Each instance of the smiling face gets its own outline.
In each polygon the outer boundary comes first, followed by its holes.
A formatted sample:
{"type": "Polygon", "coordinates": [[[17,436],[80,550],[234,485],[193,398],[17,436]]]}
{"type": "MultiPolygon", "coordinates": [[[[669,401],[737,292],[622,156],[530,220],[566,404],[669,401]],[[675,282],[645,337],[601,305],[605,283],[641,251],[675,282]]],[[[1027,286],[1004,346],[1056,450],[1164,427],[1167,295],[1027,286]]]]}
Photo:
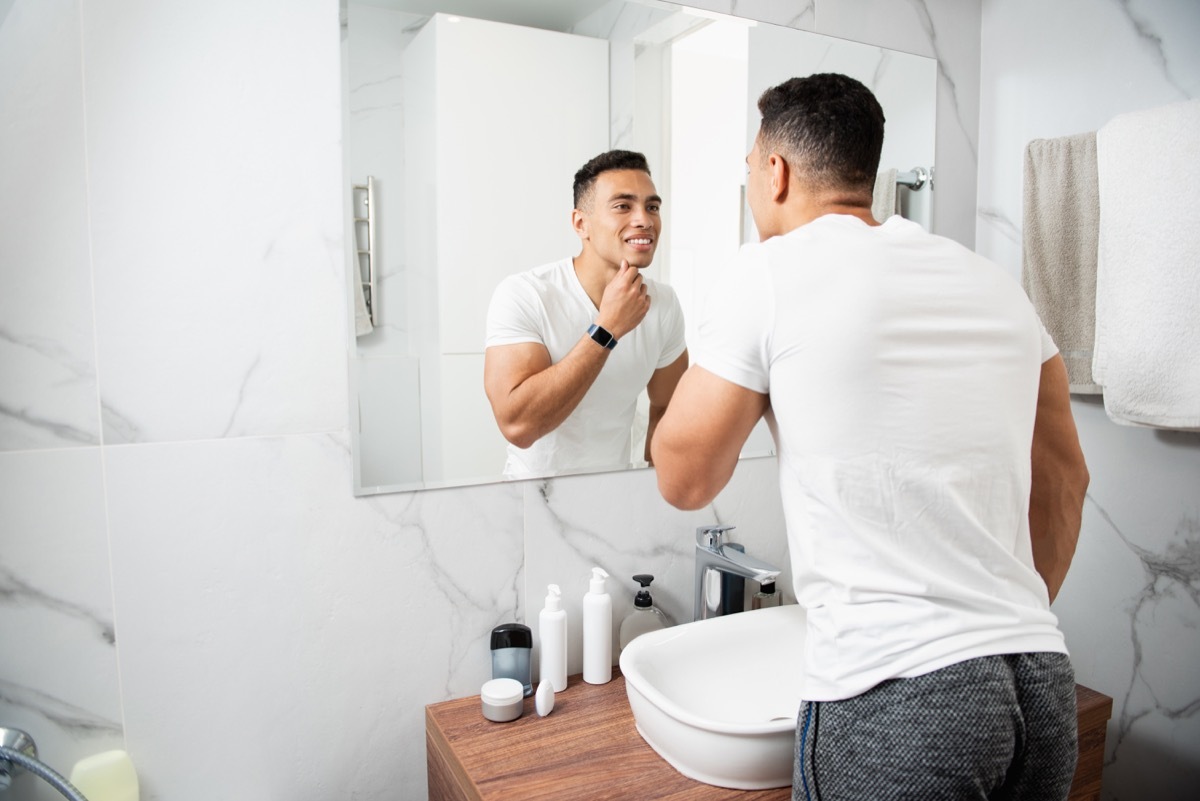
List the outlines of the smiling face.
{"type": "Polygon", "coordinates": [[[616,269],[624,259],[633,266],[643,268],[650,265],[656,250],[662,226],[660,212],[661,200],[649,175],[641,170],[608,170],[597,176],[589,195],[573,213],[574,227],[583,244],[584,254],[595,257],[616,269]]]}

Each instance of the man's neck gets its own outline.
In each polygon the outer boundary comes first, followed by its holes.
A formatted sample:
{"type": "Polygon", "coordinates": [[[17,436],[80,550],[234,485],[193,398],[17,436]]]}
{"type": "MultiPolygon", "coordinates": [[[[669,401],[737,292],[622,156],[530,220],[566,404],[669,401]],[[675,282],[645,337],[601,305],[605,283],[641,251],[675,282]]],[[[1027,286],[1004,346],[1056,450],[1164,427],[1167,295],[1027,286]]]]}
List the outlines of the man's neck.
{"type": "Polygon", "coordinates": [[[826,215],[837,214],[857,217],[871,227],[881,224],[873,217],[869,202],[865,205],[857,198],[833,195],[825,197],[797,199],[798,202],[786,204],[781,210],[781,231],[790,232],[826,215]]]}
{"type": "Polygon", "coordinates": [[[619,271],[619,265],[614,265],[585,250],[572,260],[576,275],[586,293],[598,310],[605,289],[619,271]]]}

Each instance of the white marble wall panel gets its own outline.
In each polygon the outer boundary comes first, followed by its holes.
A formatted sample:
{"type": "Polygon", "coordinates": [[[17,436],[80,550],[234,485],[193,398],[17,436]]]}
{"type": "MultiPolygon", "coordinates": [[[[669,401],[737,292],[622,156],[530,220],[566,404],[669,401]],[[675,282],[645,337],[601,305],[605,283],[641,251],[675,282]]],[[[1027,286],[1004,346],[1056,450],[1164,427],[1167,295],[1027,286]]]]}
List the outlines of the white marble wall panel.
{"type": "Polygon", "coordinates": [[[141,769],[144,801],[208,801],[213,798],[424,797],[423,707],[428,703],[476,693],[489,675],[488,633],[495,624],[513,618],[523,606],[521,499],[518,485],[354,498],[349,493],[350,453],[343,437],[319,434],[116,448],[107,457],[115,603],[119,613],[127,746],[141,769]]]}
{"type": "Polygon", "coordinates": [[[0,30],[0,218],[7,222],[0,240],[0,451],[98,444],[100,432],[96,379],[88,232],[82,73],[79,46],[79,4],[55,0],[46,3],[20,2],[11,6],[0,30]],[[40,47],[23,46],[30,41],[40,42],[40,47]]]}
{"type": "Polygon", "coordinates": [[[1023,0],[1009,4],[985,3],[980,122],[981,158],[977,239],[980,251],[1018,275],[1021,263],[1022,168],[1024,149],[1029,140],[1093,131],[1118,114],[1200,96],[1200,50],[1195,46],[1200,33],[1200,3],[1089,3],[1079,0],[1047,6],[1023,0]]]}
{"type": "Polygon", "coordinates": [[[344,374],[345,326],[338,10],[332,0],[307,0],[287,5],[230,1],[162,5],[142,0],[82,4],[95,299],[105,443],[127,443],[342,429],[345,425],[345,382],[327,377],[344,374]]]}
{"type": "MultiPolygon", "coordinates": [[[[0,605],[0,727],[23,730],[35,740],[40,758],[64,775],[83,757],[122,747],[121,709],[100,448],[0,453],[0,605]]],[[[13,787],[17,798],[35,801],[60,798],[52,788],[24,773],[13,787]]]]}
{"type": "Polygon", "coordinates": [[[557,583],[563,590],[563,607],[568,611],[569,673],[582,671],[582,596],[588,590],[592,567],[599,566],[609,573],[608,590],[613,600],[614,644],[622,619],[633,610],[632,600],[637,588],[631,577],[638,572],[656,576],[651,591],[657,605],[677,623],[691,621],[693,609],[695,530],[698,526],[716,524],[737,526],[728,539],[742,543],[750,555],[784,568],[778,586],[786,600],[794,602],[779,490],[777,463],[773,457],[740,461],[730,485],[706,509],[684,512],[669,506],[658,493],[655,473],[650,469],[525,483],[525,622],[536,631],[548,584],[557,583]]]}
{"type": "MultiPolygon", "coordinates": [[[[1072,404],[1092,477],[1076,559],[1054,608],[1067,637],[1079,681],[1113,697],[1102,798],[1191,799],[1200,783],[1200,661],[1200,497],[1200,435],[1118,426],[1109,421],[1099,403],[1081,398],[1072,404]]],[[[1094,3],[1078,0],[1047,5],[1029,0],[986,1],[983,6],[978,250],[1019,275],[1021,263],[1022,209],[1021,179],[1024,148],[1030,140],[1097,130],[1115,115],[1200,95],[1200,6],[1193,3],[1094,3]]]]}

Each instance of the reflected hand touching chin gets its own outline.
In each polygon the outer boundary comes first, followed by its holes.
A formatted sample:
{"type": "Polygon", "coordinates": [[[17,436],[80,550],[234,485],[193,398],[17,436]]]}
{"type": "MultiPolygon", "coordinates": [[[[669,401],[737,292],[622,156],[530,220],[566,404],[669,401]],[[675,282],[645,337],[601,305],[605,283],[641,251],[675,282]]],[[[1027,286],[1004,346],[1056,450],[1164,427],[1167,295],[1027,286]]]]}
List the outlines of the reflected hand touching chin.
{"type": "Polygon", "coordinates": [[[507,277],[496,287],[488,312],[484,386],[497,423],[508,443],[505,478],[529,478],[569,472],[621,469],[630,466],[633,423],[640,393],[648,391],[651,409],[645,454],[656,424],[687,364],[683,311],[672,288],[644,278],[638,270],[651,264],[661,231],[660,200],[643,155],[621,150],[605,152],[586,163],[575,175],[572,225],[581,242],[581,253],[507,277]]]}

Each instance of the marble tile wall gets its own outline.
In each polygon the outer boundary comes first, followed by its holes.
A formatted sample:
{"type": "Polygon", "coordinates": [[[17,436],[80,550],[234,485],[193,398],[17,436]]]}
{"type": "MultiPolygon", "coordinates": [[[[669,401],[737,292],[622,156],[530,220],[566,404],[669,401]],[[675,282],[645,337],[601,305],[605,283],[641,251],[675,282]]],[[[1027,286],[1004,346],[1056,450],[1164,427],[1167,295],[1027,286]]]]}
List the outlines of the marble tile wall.
{"type": "MultiPolygon", "coordinates": [[[[1104,799],[1191,799],[1200,783],[1200,601],[1200,435],[1121,427],[1108,420],[1101,404],[1078,397],[1073,406],[1092,477],[1077,556],[1055,607],[1072,653],[1079,681],[1115,698],[1103,787],[1104,799]]],[[[1117,114],[1200,96],[1200,6],[1193,3],[1096,3],[1080,0],[1046,4],[1030,0],[983,0],[980,100],[980,157],[977,244],[980,251],[1018,274],[1021,265],[1022,159],[1027,141],[1096,130],[1117,114]]]]}
{"type": "MultiPolygon", "coordinates": [[[[64,772],[84,755],[124,746],[137,764],[146,801],[206,801],[213,798],[424,797],[423,709],[426,703],[475,692],[488,671],[486,633],[495,623],[536,613],[548,580],[576,589],[593,562],[615,574],[652,571],[661,604],[676,617],[687,615],[692,530],[710,520],[735,523],[752,552],[781,559],[782,525],[772,461],[746,462],[711,510],[675,512],[658,499],[650,471],[353,499],[346,394],[347,355],[343,260],[338,3],[333,0],[193,0],[166,5],[143,0],[17,0],[0,6],[0,699],[0,719],[33,733],[47,761],[64,772]]],[[[973,243],[981,9],[977,1],[697,0],[697,4],[940,58],[936,230],[973,243]]],[[[1140,657],[1127,627],[1157,614],[1187,622],[1195,587],[1167,568],[1185,562],[1187,535],[1157,535],[1168,518],[1183,522],[1194,499],[1158,480],[1155,495],[1101,498],[1108,515],[1138,549],[1088,552],[1072,582],[1103,586],[1113,565],[1130,578],[1128,596],[1105,596],[1108,608],[1124,614],[1123,652],[1126,731],[1155,718],[1169,722],[1153,742],[1180,735],[1173,673],[1159,671],[1153,626],[1142,626],[1140,657]]],[[[1137,431],[1155,475],[1195,469],[1192,445],[1137,431]]],[[[1080,626],[1095,635],[1095,663],[1103,666],[1107,628],[1080,626]]],[[[18,798],[46,801],[49,790],[26,782],[18,798]]]]}

